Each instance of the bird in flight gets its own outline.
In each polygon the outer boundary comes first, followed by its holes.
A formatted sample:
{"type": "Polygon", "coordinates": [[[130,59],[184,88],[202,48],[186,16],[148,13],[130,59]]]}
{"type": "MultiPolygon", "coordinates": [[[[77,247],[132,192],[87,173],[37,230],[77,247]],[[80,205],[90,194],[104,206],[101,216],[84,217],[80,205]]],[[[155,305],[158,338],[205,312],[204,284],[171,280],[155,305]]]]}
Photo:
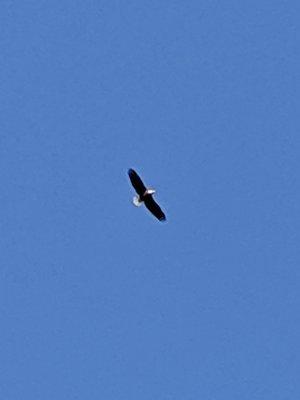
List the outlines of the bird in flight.
{"type": "Polygon", "coordinates": [[[155,201],[152,195],[155,193],[155,189],[146,188],[144,184],[139,176],[133,169],[129,169],[128,172],[129,177],[132,184],[138,195],[134,197],[133,200],[134,205],[139,206],[144,203],[146,207],[157,219],[161,221],[165,221],[166,217],[165,215],[159,206],[155,201]]]}

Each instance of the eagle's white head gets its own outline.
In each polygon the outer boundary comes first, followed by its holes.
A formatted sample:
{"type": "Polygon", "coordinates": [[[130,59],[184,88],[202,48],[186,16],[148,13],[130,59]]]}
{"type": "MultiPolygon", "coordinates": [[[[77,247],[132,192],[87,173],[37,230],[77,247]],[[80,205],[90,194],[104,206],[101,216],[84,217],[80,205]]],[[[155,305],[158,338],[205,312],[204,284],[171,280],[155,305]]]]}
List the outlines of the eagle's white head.
{"type": "Polygon", "coordinates": [[[150,195],[154,194],[156,192],[155,189],[148,188],[145,192],[145,195],[149,194],[150,195]]]}

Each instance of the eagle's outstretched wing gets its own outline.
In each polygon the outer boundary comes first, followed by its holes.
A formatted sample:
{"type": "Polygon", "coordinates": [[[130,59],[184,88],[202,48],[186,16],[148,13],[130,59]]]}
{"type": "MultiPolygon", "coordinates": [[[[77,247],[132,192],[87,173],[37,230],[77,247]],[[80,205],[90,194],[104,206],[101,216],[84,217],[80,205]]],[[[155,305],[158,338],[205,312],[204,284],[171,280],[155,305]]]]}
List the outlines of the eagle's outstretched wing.
{"type": "Polygon", "coordinates": [[[165,221],[166,220],[166,216],[165,215],[158,204],[155,201],[152,196],[153,195],[147,195],[146,197],[145,195],[144,201],[145,205],[150,212],[159,220],[161,221],[165,221]]]}
{"type": "Polygon", "coordinates": [[[132,169],[129,169],[128,172],[129,177],[132,184],[138,195],[141,196],[145,193],[146,189],[146,188],[138,174],[132,169]]]}

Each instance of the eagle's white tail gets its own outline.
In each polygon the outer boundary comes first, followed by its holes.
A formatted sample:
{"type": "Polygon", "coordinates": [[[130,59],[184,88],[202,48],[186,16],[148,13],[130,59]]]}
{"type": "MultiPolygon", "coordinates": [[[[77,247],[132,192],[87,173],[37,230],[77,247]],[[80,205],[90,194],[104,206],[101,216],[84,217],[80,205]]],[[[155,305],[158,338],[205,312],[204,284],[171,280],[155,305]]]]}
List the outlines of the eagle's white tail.
{"type": "Polygon", "coordinates": [[[133,199],[133,204],[138,207],[142,205],[142,202],[140,201],[138,196],[134,196],[133,199]]]}

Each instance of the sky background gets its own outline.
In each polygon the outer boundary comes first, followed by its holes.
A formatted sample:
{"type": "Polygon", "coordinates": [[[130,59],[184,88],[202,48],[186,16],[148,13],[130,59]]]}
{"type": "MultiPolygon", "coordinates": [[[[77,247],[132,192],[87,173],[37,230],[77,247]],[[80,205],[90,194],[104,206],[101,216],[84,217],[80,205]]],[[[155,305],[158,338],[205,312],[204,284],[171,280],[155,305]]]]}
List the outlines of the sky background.
{"type": "Polygon", "coordinates": [[[0,2],[0,314],[0,398],[4,400],[64,400],[68,399],[157,400],[278,400],[300,399],[300,321],[299,186],[300,156],[299,119],[300,87],[299,27],[300,1],[137,1],[12,1],[0,2]],[[132,206],[133,191],[126,174],[131,166],[138,171],[147,185],[157,188],[156,198],[166,213],[168,221],[160,224],[145,209],[132,206]]]}

